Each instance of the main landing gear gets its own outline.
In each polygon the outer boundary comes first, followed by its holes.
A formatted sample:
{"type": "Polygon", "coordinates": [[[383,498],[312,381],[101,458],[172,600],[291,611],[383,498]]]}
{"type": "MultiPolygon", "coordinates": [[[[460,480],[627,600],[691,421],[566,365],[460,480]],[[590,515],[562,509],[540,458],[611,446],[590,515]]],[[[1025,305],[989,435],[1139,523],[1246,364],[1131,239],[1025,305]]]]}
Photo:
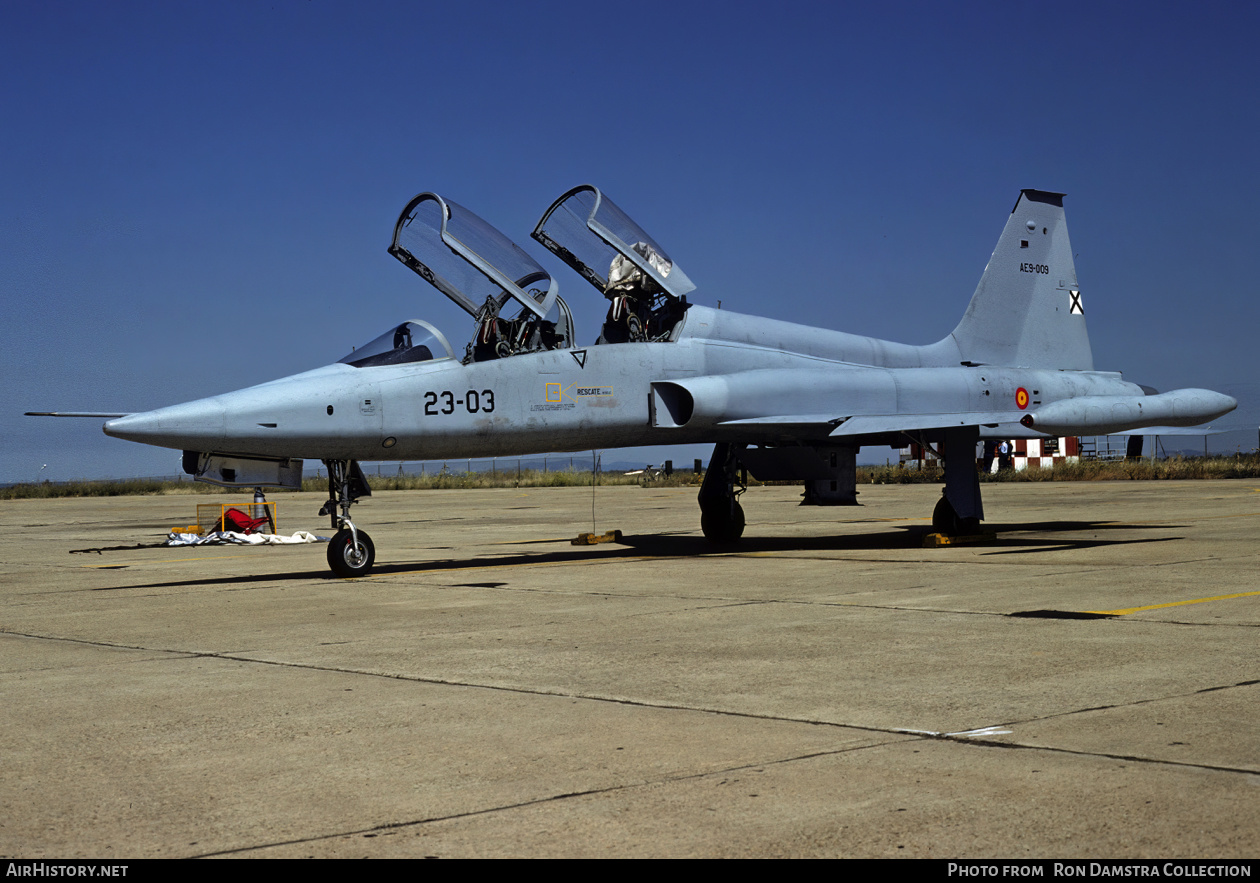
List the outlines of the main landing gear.
{"type": "Polygon", "coordinates": [[[984,516],[975,457],[979,433],[978,427],[961,427],[945,431],[943,443],[945,486],[942,496],[935,507],[932,518],[933,531],[948,537],[972,536],[980,533],[980,522],[984,516]]]}
{"type": "MultiPolygon", "coordinates": [[[[949,538],[982,535],[980,524],[984,516],[975,456],[979,435],[979,427],[958,427],[944,430],[934,437],[940,446],[933,449],[944,462],[945,487],[932,515],[932,530],[949,538]]],[[[746,475],[741,461],[748,459],[756,471],[758,461],[764,466],[774,466],[776,461],[765,459],[766,449],[746,450],[745,444],[717,443],[698,495],[701,512],[701,528],[706,539],[716,544],[729,545],[740,541],[745,527],[745,515],[737,497],[746,490],[746,475]]],[[[830,457],[835,480],[815,482],[819,484],[830,483],[833,494],[842,483],[850,496],[855,496],[853,456],[850,448],[847,474],[836,471],[839,454],[830,457]]],[[[928,439],[920,437],[912,439],[928,448],[928,439]]],[[[777,462],[780,467],[791,462],[785,458],[777,462]]]]}
{"type": "Polygon", "coordinates": [[[698,497],[701,513],[701,526],[703,534],[710,542],[726,545],[738,542],[745,528],[745,516],[737,498],[746,488],[746,482],[741,479],[738,466],[738,453],[745,446],[719,442],[715,447],[708,469],[705,474],[698,497]]]}
{"type": "Polygon", "coordinates": [[[330,516],[332,528],[338,529],[327,548],[327,560],[332,572],[343,578],[361,577],[369,572],[374,562],[375,554],[374,544],[367,533],[356,528],[349,516],[349,507],[360,498],[371,495],[370,487],[357,462],[352,460],[323,460],[329,472],[329,498],[318,514],[330,516]]]}

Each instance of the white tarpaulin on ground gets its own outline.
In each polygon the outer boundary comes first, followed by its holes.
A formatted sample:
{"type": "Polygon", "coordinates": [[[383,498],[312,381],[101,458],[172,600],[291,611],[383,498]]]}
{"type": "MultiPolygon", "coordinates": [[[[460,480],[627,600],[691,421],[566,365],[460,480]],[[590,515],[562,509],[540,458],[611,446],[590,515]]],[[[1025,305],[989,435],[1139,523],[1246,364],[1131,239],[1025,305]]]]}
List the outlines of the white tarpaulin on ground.
{"type": "Polygon", "coordinates": [[[226,531],[202,534],[170,532],[166,545],[171,546],[221,544],[275,545],[284,544],[300,544],[322,542],[328,542],[329,538],[315,535],[305,531],[298,531],[290,536],[258,533],[248,534],[226,531]]]}

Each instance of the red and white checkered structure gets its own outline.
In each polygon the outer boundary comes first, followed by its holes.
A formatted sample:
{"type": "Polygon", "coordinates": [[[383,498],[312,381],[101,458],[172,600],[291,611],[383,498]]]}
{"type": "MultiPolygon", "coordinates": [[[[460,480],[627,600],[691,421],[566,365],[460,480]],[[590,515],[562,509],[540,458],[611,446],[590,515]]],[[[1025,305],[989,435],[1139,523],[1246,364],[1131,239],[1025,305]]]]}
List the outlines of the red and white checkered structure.
{"type": "Polygon", "coordinates": [[[1076,437],[1064,437],[1055,439],[1020,439],[1014,440],[1013,468],[1020,471],[1030,468],[1051,468],[1058,463],[1079,461],[1080,455],[1080,439],[1076,437]]]}
{"type": "MultiPolygon", "coordinates": [[[[1012,465],[1015,470],[1020,471],[1030,468],[1050,468],[1059,463],[1080,461],[1081,443],[1079,437],[1061,437],[1044,439],[1018,439],[1009,441],[1013,448],[1012,457],[1012,465]]],[[[901,462],[936,460],[935,454],[917,444],[912,444],[908,447],[901,449],[901,462]]],[[[983,467],[983,460],[977,457],[977,465],[983,467]]],[[[995,451],[994,463],[996,466],[997,458],[995,451]]]]}

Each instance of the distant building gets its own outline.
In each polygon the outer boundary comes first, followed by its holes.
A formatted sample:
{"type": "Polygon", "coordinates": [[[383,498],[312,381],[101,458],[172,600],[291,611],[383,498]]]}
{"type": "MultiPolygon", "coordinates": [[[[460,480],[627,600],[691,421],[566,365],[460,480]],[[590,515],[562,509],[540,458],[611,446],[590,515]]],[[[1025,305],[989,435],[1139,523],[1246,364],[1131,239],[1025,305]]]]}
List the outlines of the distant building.
{"type": "Polygon", "coordinates": [[[1080,439],[1076,437],[1014,440],[1014,469],[1020,471],[1030,468],[1050,468],[1059,463],[1079,461],[1081,449],[1080,439]]]}
{"type": "MultiPolygon", "coordinates": [[[[1081,457],[1081,440],[1075,436],[1057,438],[1011,440],[1012,449],[1012,467],[1019,472],[1029,468],[1051,468],[1058,463],[1077,462],[1081,457]]],[[[903,465],[921,467],[938,459],[933,451],[917,444],[900,449],[900,461],[903,465]]],[[[985,456],[979,452],[985,447],[982,442],[977,449],[977,463],[980,468],[985,468],[985,456]]]]}

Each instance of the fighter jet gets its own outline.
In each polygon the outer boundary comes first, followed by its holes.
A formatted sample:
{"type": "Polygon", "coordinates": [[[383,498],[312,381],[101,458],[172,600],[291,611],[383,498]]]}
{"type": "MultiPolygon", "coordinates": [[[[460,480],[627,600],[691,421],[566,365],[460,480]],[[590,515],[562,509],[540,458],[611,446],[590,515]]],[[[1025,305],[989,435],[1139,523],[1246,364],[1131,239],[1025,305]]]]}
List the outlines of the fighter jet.
{"type": "Polygon", "coordinates": [[[405,320],[331,365],[242,390],[106,421],[106,435],[184,451],[184,469],[199,479],[229,486],[300,487],[304,460],[321,460],[329,472],[329,500],[321,511],[337,532],[328,546],[328,564],[339,577],[365,576],[376,560],[373,540],[350,519],[350,505],[371,494],[358,461],[474,458],[645,445],[714,443],[713,455],[699,492],[701,531],[715,544],[737,543],[746,525],[739,499],[749,473],[758,479],[801,481],[809,503],[854,502],[857,452],[863,446],[903,447],[909,440],[935,450],[944,461],[945,487],[933,513],[933,529],[950,536],[977,532],[984,515],[976,466],[976,445],[984,438],[1035,438],[1199,425],[1235,409],[1234,398],[1199,388],[1159,393],[1095,368],[1060,193],[1022,190],[965,313],[953,331],[934,344],[914,346],[722,310],[687,300],[696,287],[663,247],[597,188],[584,184],[565,193],[547,209],[531,235],[593,286],[608,307],[597,341],[575,341],[572,316],[551,275],[510,239],[461,205],[426,191],[409,201],[397,221],[388,252],[470,314],[475,331],[462,353],[424,319],[405,320]]]}

